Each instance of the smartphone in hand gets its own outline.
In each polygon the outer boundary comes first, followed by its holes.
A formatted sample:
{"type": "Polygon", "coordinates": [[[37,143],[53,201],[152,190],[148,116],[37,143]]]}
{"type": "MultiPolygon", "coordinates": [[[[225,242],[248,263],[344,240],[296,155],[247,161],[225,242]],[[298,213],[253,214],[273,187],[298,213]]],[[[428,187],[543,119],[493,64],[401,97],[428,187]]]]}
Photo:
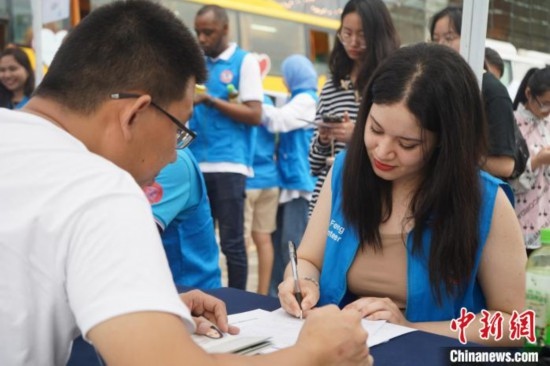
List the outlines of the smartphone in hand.
{"type": "Polygon", "coordinates": [[[334,114],[323,114],[322,117],[323,122],[326,123],[341,123],[342,121],[342,116],[334,114]]]}

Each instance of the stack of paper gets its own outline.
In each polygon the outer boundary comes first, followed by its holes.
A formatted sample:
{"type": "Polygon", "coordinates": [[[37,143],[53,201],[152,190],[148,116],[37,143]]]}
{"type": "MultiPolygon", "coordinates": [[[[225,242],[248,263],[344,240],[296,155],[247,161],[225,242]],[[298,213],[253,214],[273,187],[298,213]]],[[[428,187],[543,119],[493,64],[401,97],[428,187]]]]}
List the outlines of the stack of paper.
{"type": "MultiPolygon", "coordinates": [[[[281,308],[271,312],[259,309],[242,313],[230,315],[228,320],[231,324],[239,327],[241,332],[237,335],[231,335],[225,334],[222,338],[214,339],[199,335],[192,335],[195,342],[209,353],[229,353],[250,354],[267,353],[294,345],[305,320],[292,317],[281,308]]],[[[372,347],[398,336],[414,331],[414,329],[392,324],[385,321],[373,321],[362,319],[362,325],[369,335],[367,342],[368,346],[372,347]]]]}
{"type": "MultiPolygon", "coordinates": [[[[229,322],[241,328],[239,337],[263,337],[270,338],[272,346],[264,348],[258,353],[265,353],[291,346],[295,344],[302,326],[305,321],[291,316],[281,308],[272,312],[259,309],[229,316],[229,322]]],[[[371,347],[389,340],[400,335],[414,331],[414,329],[401,326],[381,321],[372,321],[363,319],[362,323],[369,335],[367,344],[371,347]]]]}

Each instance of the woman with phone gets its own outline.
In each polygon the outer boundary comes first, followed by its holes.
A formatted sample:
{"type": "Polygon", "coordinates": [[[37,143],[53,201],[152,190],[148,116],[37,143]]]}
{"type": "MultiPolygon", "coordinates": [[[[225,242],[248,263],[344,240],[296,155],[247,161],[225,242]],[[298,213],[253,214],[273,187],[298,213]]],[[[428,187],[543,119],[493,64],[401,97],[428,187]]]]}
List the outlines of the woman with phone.
{"type": "Polygon", "coordinates": [[[317,128],[310,144],[309,159],[312,174],[318,178],[309,206],[310,215],[316,203],[320,191],[335,154],[346,148],[354,129],[361,93],[369,78],[378,64],[399,47],[400,42],[389,12],[386,6],[382,0],[350,0],[344,7],[341,17],[341,23],[329,61],[330,76],[327,80],[320,94],[315,121],[319,123],[326,122],[339,122],[337,126],[333,124],[317,128]]]}
{"type": "Polygon", "coordinates": [[[277,285],[282,281],[285,268],[289,261],[288,246],[288,241],[300,242],[308,220],[308,204],[314,188],[314,179],[311,175],[307,154],[313,131],[307,120],[311,121],[315,116],[317,97],[317,74],[311,61],[303,55],[293,54],[284,59],[281,65],[281,69],[285,83],[290,94],[290,98],[286,104],[278,108],[270,105],[263,105],[262,122],[269,132],[278,133],[277,156],[277,166],[280,192],[276,218],[276,229],[272,236],[273,242],[274,258],[270,284],[268,293],[273,296],[277,296],[277,285]]]}

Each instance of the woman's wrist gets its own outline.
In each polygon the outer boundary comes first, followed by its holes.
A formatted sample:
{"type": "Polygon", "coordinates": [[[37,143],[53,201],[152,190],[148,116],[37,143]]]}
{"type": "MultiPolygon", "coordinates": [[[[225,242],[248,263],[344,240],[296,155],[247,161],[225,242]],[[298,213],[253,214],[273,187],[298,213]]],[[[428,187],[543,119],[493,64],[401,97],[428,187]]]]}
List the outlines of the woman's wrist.
{"type": "Polygon", "coordinates": [[[319,287],[319,281],[312,277],[306,276],[307,277],[303,277],[302,280],[303,280],[311,282],[318,287],[319,287]]]}

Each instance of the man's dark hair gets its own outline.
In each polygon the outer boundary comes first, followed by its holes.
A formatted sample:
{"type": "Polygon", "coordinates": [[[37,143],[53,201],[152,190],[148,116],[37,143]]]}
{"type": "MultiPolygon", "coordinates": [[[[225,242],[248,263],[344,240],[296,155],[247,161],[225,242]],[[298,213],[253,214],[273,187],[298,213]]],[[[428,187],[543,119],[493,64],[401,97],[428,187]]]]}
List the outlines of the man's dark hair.
{"type": "MultiPolygon", "coordinates": [[[[485,47],[485,63],[493,66],[496,67],[499,72],[501,78],[504,71],[504,63],[501,57],[497,51],[489,47],[485,47]]],[[[485,69],[489,69],[486,66],[485,69]]]]}
{"type": "Polygon", "coordinates": [[[225,9],[217,5],[206,5],[202,7],[201,7],[196,14],[196,16],[201,16],[209,12],[211,10],[214,14],[215,19],[223,25],[228,25],[229,21],[227,13],[225,9]]]}
{"type": "Polygon", "coordinates": [[[159,105],[166,105],[184,97],[185,87],[193,76],[198,84],[206,80],[206,70],[202,52],[190,31],[171,11],[155,3],[144,0],[116,1],[100,7],[84,18],[74,30],[70,32],[57,52],[42,82],[36,90],[35,95],[50,98],[77,112],[88,113],[94,110],[112,93],[130,91],[148,93],[159,105]]]}

